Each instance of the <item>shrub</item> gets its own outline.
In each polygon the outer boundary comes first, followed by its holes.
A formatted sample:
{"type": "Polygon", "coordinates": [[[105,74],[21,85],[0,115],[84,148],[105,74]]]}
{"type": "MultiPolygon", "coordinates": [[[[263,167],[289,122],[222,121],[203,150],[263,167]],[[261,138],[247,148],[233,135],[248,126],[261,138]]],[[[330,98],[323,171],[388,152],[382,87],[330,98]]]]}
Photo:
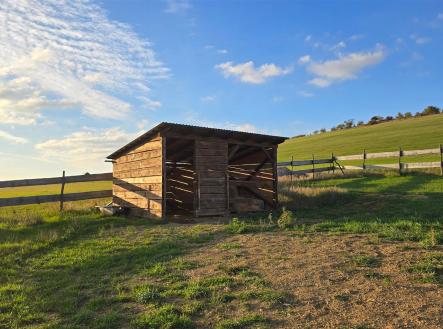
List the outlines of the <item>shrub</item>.
{"type": "Polygon", "coordinates": [[[246,233],[247,229],[247,225],[246,223],[241,221],[237,218],[233,218],[226,228],[226,231],[233,234],[239,234],[246,233]]]}
{"type": "Polygon", "coordinates": [[[295,218],[293,212],[284,208],[283,209],[278,219],[277,223],[279,228],[284,229],[292,227],[295,225],[295,218]]]}

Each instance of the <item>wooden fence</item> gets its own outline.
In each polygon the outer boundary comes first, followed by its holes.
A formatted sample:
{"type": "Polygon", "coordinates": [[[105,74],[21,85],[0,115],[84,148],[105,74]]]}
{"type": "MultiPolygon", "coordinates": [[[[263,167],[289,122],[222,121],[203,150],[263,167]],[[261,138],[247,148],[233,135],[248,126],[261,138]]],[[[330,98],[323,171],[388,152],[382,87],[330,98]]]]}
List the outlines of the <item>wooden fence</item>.
{"type": "Polygon", "coordinates": [[[22,197],[0,198],[0,207],[11,206],[35,204],[50,202],[60,202],[60,210],[63,210],[63,203],[69,201],[75,201],[99,198],[112,197],[112,190],[105,190],[64,194],[65,184],[69,183],[101,181],[112,181],[112,173],[91,174],[71,176],[66,176],[64,171],[61,177],[28,179],[4,181],[0,181],[0,188],[5,188],[31,186],[46,185],[60,184],[60,193],[51,195],[27,196],[22,197]]]}
{"type": "Polygon", "coordinates": [[[443,148],[441,144],[438,148],[417,150],[401,150],[390,152],[368,153],[364,150],[362,154],[342,156],[337,156],[331,155],[331,158],[325,159],[315,159],[314,157],[310,160],[302,160],[283,162],[278,163],[279,171],[280,176],[294,175],[297,176],[309,174],[313,174],[321,172],[334,172],[339,169],[342,173],[345,170],[393,169],[398,170],[400,174],[409,169],[432,168],[440,168],[441,175],[443,175],[443,148]],[[406,156],[421,156],[423,155],[440,155],[440,161],[426,162],[403,162],[402,158],[406,156]],[[366,161],[370,159],[379,159],[381,158],[395,158],[396,162],[388,164],[367,164],[366,161]],[[357,161],[362,160],[361,165],[341,165],[339,161],[357,161]],[[297,170],[292,169],[299,166],[312,166],[309,169],[297,170]],[[315,167],[320,164],[329,164],[329,166],[315,167]]]}

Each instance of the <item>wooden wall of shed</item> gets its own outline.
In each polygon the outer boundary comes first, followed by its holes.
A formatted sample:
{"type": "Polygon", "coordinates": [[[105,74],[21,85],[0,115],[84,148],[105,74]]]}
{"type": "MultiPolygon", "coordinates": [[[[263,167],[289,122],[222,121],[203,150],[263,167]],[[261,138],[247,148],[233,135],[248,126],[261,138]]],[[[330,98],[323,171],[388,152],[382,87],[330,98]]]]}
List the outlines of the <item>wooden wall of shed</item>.
{"type": "MultiPolygon", "coordinates": [[[[239,186],[238,191],[240,196],[254,197],[254,194],[250,191],[240,186],[248,183],[247,186],[265,199],[267,207],[274,207],[277,201],[276,198],[275,181],[277,178],[273,173],[273,165],[269,160],[256,171],[254,171],[267,157],[263,150],[260,147],[255,152],[235,161],[229,163],[229,176],[235,180],[230,180],[231,194],[236,194],[232,190],[239,186]],[[239,180],[236,185],[235,179],[239,180]]],[[[269,156],[273,157],[273,152],[271,148],[267,149],[269,156]]]]}
{"type": "Polygon", "coordinates": [[[227,193],[227,182],[228,144],[226,140],[212,140],[208,138],[203,140],[196,140],[195,147],[195,168],[197,176],[198,192],[196,198],[196,216],[205,216],[226,215],[228,210],[227,193]]]}
{"type": "Polygon", "coordinates": [[[113,165],[113,204],[129,208],[131,215],[151,217],[162,217],[162,196],[163,192],[162,183],[162,176],[163,170],[162,163],[163,159],[162,144],[162,138],[157,136],[130,151],[116,159],[113,165]]]}

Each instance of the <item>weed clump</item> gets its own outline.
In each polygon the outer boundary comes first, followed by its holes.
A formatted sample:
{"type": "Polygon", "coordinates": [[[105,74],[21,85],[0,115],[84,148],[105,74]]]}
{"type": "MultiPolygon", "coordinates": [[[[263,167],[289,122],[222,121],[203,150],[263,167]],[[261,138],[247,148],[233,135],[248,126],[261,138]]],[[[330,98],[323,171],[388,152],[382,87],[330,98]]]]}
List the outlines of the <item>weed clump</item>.
{"type": "Polygon", "coordinates": [[[144,314],[134,321],[135,328],[146,329],[155,329],[189,329],[195,327],[189,317],[183,314],[173,305],[167,304],[152,312],[144,314]]]}
{"type": "Polygon", "coordinates": [[[280,229],[287,229],[293,227],[295,224],[295,217],[292,211],[288,210],[285,208],[284,207],[278,219],[277,224],[280,229]]]}
{"type": "Polygon", "coordinates": [[[227,226],[226,229],[227,232],[233,234],[242,234],[247,232],[247,225],[245,222],[241,221],[237,218],[233,218],[227,226]]]}
{"type": "Polygon", "coordinates": [[[135,291],[135,299],[139,302],[145,304],[158,302],[161,297],[161,292],[159,288],[151,285],[143,285],[145,286],[138,287],[135,291]]]}

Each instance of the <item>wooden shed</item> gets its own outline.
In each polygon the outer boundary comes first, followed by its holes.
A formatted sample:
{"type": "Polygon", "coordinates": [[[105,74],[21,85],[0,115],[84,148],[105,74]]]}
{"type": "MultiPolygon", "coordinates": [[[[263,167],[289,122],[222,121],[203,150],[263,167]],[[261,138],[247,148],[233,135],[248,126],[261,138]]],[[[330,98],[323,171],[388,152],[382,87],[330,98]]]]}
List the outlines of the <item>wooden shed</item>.
{"type": "Polygon", "coordinates": [[[141,216],[170,218],[184,216],[192,217],[213,216],[224,216],[234,212],[248,212],[275,208],[278,204],[277,181],[277,146],[287,138],[267,135],[170,123],[161,123],[107,157],[113,161],[113,204],[128,208],[133,215],[141,216]]]}

